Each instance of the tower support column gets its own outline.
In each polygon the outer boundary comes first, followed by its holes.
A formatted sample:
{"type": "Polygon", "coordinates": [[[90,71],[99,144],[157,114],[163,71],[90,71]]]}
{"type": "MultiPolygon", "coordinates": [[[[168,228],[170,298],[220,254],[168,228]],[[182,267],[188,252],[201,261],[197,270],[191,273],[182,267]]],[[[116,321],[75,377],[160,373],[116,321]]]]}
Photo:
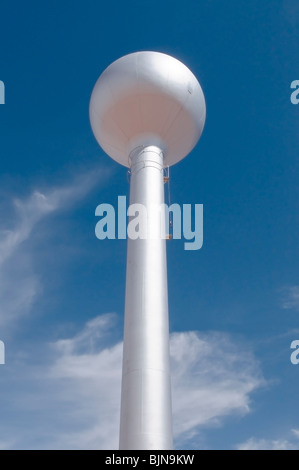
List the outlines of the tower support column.
{"type": "Polygon", "coordinates": [[[164,203],[163,152],[156,145],[143,148],[138,148],[131,153],[130,205],[141,204],[145,208],[147,216],[147,233],[145,237],[133,239],[128,236],[124,336],[122,384],[120,431],[120,449],[131,450],[169,450],[173,449],[169,349],[168,291],[167,286],[166,241],[161,234],[161,220],[164,216],[164,210],[157,217],[157,212],[154,208],[162,207],[164,203]]]}

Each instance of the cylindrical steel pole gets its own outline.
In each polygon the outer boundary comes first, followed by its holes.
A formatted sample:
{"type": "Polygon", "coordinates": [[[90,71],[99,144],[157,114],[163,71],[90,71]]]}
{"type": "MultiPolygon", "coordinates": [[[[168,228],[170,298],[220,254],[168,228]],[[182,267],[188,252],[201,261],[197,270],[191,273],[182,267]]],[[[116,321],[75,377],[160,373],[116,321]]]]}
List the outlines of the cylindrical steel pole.
{"type": "Polygon", "coordinates": [[[148,232],[146,238],[128,239],[127,254],[126,293],[121,408],[120,435],[120,449],[133,450],[148,449],[169,450],[173,447],[172,429],[171,392],[169,358],[169,334],[166,247],[165,238],[161,236],[161,223],[155,208],[164,204],[163,153],[156,145],[144,148],[140,148],[131,153],[130,205],[138,203],[143,205],[147,212],[147,226],[148,232]]]}

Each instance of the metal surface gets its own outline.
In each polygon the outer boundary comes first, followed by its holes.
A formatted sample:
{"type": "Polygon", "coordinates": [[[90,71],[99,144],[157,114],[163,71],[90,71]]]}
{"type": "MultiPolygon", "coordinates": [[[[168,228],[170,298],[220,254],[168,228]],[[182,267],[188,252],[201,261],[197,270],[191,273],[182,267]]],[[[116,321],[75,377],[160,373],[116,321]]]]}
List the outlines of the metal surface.
{"type": "Polygon", "coordinates": [[[193,149],[201,135],[204,125],[206,113],[205,99],[201,87],[193,73],[182,63],[173,57],[159,52],[144,51],[127,55],[112,63],[100,76],[94,87],[90,102],[90,121],[96,139],[109,156],[125,166],[131,166],[128,157],[131,151],[139,145],[156,145],[164,151],[164,166],[172,165],[182,159],[193,149]]]}
{"type": "Polygon", "coordinates": [[[175,58],[158,52],[145,51],[127,55],[112,63],[100,76],[93,89],[89,108],[92,130],[99,144],[109,156],[121,164],[131,168],[130,205],[138,203],[147,208],[147,238],[128,239],[123,365],[120,434],[120,449],[133,450],[169,450],[173,447],[169,356],[169,333],[166,255],[166,241],[161,236],[161,221],[153,207],[164,203],[163,168],[174,164],[186,156],[196,144],[203,130],[206,113],[205,99],[199,83],[191,71],[175,58]]]}
{"type": "Polygon", "coordinates": [[[120,449],[136,450],[143,449],[172,449],[172,429],[171,392],[169,362],[169,333],[166,252],[165,239],[161,238],[160,218],[152,208],[164,203],[163,162],[163,155],[160,149],[154,146],[136,150],[132,157],[130,196],[130,204],[141,203],[148,209],[147,225],[150,229],[150,239],[128,239],[126,288],[125,319],[122,386],[120,433],[120,449]]]}

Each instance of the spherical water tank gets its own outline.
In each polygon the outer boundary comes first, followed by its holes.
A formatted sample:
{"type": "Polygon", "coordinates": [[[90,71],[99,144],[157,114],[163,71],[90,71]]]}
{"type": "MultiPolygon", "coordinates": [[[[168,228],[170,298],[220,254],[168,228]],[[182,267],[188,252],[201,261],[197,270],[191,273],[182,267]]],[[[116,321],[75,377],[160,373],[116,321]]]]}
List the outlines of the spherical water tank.
{"type": "Polygon", "coordinates": [[[173,165],[183,158],[193,149],[200,137],[205,123],[206,109],[204,96],[200,85],[193,73],[182,63],[173,57],[159,52],[144,51],[130,54],[115,61],[101,74],[94,87],[90,102],[90,119],[93,132],[99,144],[109,156],[124,166],[130,166],[129,154],[136,148],[142,146],[156,145],[164,151],[164,166],[173,165]]]}

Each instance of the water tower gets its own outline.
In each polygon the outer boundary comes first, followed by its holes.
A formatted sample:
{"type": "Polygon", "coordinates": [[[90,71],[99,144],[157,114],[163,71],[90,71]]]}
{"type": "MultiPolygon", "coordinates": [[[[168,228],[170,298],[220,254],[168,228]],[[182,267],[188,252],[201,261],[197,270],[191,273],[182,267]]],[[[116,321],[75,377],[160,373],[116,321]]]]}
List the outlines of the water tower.
{"type": "MultiPolygon", "coordinates": [[[[176,59],[163,53],[144,51],[130,54],[115,61],[101,74],[94,87],[90,102],[90,119],[93,132],[99,144],[110,157],[130,169],[130,204],[140,203],[147,208],[164,204],[164,168],[173,165],[182,159],[194,148],[200,137],[204,126],[206,111],[204,95],[196,78],[186,66],[176,59]]],[[[160,220],[149,209],[147,221],[152,237],[128,239],[127,251],[126,292],[120,430],[120,449],[132,450],[169,450],[173,448],[170,374],[169,361],[169,334],[166,247],[165,237],[161,237],[160,220]]]]}

